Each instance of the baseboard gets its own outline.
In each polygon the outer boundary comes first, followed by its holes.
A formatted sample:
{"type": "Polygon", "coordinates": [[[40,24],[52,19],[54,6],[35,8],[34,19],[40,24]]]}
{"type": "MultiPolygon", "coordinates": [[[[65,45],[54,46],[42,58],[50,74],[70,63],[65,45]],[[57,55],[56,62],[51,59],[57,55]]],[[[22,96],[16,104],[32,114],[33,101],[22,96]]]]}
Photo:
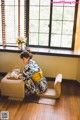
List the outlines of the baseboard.
{"type": "MultiPolygon", "coordinates": [[[[66,82],[74,82],[78,80],[69,79],[66,79],[62,78],[63,81],[66,82]]],[[[47,77],[45,78],[49,81],[54,81],[56,79],[51,77],[47,77]]]]}
{"type": "MultiPolygon", "coordinates": [[[[73,83],[79,87],[80,87],[80,82],[76,81],[78,80],[68,79],[64,79],[63,77],[62,81],[63,83],[67,83],[72,84],[73,83]]],[[[47,81],[55,81],[55,78],[47,77],[46,76],[47,81]]]]}
{"type": "Polygon", "coordinates": [[[55,81],[55,78],[47,77],[45,78],[49,81],[55,81]]]}
{"type": "Polygon", "coordinates": [[[4,76],[3,77],[8,73],[4,72],[0,72],[0,76],[4,76]]]}

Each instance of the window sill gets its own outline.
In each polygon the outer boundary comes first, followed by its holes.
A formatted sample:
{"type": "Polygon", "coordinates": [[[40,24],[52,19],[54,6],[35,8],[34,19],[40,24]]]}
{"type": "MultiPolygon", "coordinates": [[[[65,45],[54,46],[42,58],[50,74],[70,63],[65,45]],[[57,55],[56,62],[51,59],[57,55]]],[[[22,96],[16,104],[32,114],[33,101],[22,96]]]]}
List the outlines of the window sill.
{"type": "MultiPolygon", "coordinates": [[[[55,49],[43,48],[27,47],[33,52],[31,53],[38,55],[42,55],[55,56],[69,57],[77,57],[78,58],[79,57],[80,59],[80,51],[76,52],[75,52],[71,50],[61,50],[57,49],[59,50],[55,49]]],[[[9,47],[3,48],[1,45],[0,48],[0,52],[8,52],[19,53],[23,50],[19,50],[19,48],[17,47],[9,47]]]]}

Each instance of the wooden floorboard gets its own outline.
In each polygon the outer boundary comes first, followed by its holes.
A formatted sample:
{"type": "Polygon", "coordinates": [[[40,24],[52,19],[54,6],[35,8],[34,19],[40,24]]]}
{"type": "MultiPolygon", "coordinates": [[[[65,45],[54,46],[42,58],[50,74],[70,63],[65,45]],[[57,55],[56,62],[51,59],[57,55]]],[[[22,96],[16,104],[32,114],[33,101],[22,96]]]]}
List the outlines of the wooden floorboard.
{"type": "Polygon", "coordinates": [[[27,100],[23,101],[24,102],[16,101],[12,101],[7,99],[7,97],[4,97],[0,96],[0,111],[8,111],[9,113],[9,120],[80,120],[80,86],[76,86],[78,85],[74,83],[75,82],[69,83],[63,82],[62,85],[62,93],[60,99],[56,100],[56,104],[54,106],[50,105],[46,105],[34,103],[28,103],[27,100]]]}

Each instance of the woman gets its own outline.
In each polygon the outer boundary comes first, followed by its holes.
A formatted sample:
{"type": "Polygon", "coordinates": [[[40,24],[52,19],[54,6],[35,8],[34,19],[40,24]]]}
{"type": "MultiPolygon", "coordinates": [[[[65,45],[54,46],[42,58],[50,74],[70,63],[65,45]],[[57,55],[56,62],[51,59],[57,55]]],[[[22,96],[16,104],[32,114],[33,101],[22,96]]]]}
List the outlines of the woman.
{"type": "Polygon", "coordinates": [[[33,57],[30,51],[24,51],[20,54],[20,58],[24,61],[23,62],[25,65],[23,72],[23,76],[25,77],[25,95],[29,95],[42,93],[42,92],[46,91],[47,87],[47,82],[45,77],[44,77],[41,69],[36,62],[32,60],[32,56],[33,57]]]}

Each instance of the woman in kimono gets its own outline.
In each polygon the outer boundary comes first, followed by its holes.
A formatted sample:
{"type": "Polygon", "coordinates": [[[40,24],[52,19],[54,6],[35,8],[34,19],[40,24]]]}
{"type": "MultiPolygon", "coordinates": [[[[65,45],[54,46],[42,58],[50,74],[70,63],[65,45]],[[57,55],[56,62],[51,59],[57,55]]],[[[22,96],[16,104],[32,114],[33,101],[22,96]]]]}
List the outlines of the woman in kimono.
{"type": "Polygon", "coordinates": [[[24,81],[25,83],[25,94],[26,96],[34,94],[38,94],[46,91],[47,87],[47,83],[46,79],[43,75],[43,73],[41,69],[35,61],[33,60],[32,59],[33,56],[30,51],[26,50],[28,51],[24,51],[20,54],[20,58],[24,61],[23,62],[25,65],[23,72],[23,75],[25,79],[24,81]]]}

